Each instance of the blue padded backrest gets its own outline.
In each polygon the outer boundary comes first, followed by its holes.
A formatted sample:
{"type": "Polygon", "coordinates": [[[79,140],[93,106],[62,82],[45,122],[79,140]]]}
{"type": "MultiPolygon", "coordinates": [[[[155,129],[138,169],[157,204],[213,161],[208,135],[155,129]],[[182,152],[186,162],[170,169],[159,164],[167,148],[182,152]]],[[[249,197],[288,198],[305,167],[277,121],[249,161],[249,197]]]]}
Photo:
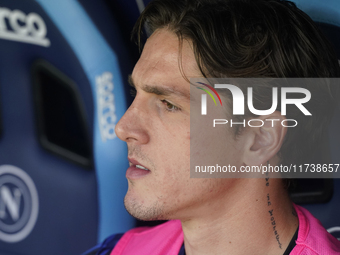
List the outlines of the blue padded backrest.
{"type": "Polygon", "coordinates": [[[336,0],[329,0],[325,1],[317,0],[292,0],[292,2],[296,3],[297,6],[311,17],[314,21],[334,25],[338,27],[340,27],[340,2],[336,0]]]}
{"type": "MultiPolygon", "coordinates": [[[[313,20],[319,24],[321,29],[332,43],[336,50],[338,59],[340,59],[340,1],[336,0],[329,0],[325,1],[321,0],[293,0],[299,8],[308,14],[313,20]]],[[[340,225],[340,179],[334,179],[334,191],[332,199],[327,204],[303,205],[309,210],[320,220],[327,229],[336,227],[340,225]]],[[[339,109],[337,109],[330,131],[330,141],[331,155],[333,163],[340,163],[340,135],[339,131],[340,123],[340,116],[339,109]]],[[[336,233],[332,232],[336,237],[340,238],[340,227],[336,233]]]]}
{"type": "Polygon", "coordinates": [[[2,133],[0,141],[0,182],[1,196],[0,207],[2,211],[0,230],[0,254],[75,254],[85,248],[87,243],[92,243],[96,241],[97,223],[97,189],[95,172],[67,161],[53,154],[42,148],[38,141],[37,128],[37,120],[35,112],[32,79],[32,68],[36,60],[44,59],[78,84],[84,85],[77,88],[84,102],[88,102],[83,109],[88,118],[87,125],[90,133],[92,128],[90,121],[93,115],[92,97],[89,83],[81,66],[73,51],[51,20],[37,3],[30,1],[11,0],[7,1],[1,0],[1,11],[8,9],[8,15],[13,15],[13,10],[20,10],[27,18],[28,14],[39,15],[46,26],[47,33],[46,37],[49,43],[48,47],[35,44],[2,39],[11,32],[15,35],[12,25],[5,19],[6,28],[2,27],[0,43],[0,102],[2,125],[2,133]],[[26,188],[30,178],[38,194],[34,195],[34,189],[26,188]],[[14,217],[17,211],[19,216],[14,217]]]}
{"type": "Polygon", "coordinates": [[[105,29],[99,30],[80,3],[76,1],[66,1],[0,0],[0,202],[0,254],[8,255],[45,254],[57,255],[80,254],[113,232],[123,232],[134,226],[135,220],[128,215],[123,206],[123,200],[127,187],[125,172],[128,165],[126,145],[114,135],[114,126],[125,111],[127,106],[125,93],[123,89],[126,77],[122,75],[122,64],[128,57],[121,42],[118,30],[101,1],[97,1],[98,15],[108,22],[105,29]],[[101,32],[110,30],[112,34],[104,38],[101,32]],[[61,91],[66,94],[64,98],[60,98],[61,91]],[[52,129],[58,134],[49,133],[52,129]],[[66,129],[69,136],[64,137],[66,129]],[[60,119],[66,123],[58,123],[60,119]]]}
{"type": "Polygon", "coordinates": [[[37,0],[49,14],[73,49],[83,67],[90,82],[95,106],[94,115],[94,154],[98,185],[99,199],[99,240],[102,240],[112,232],[120,232],[128,229],[133,226],[133,222],[122,205],[124,196],[126,192],[126,181],[124,181],[125,171],[128,167],[127,160],[127,150],[124,142],[120,141],[116,136],[114,132],[115,123],[124,113],[126,109],[126,102],[122,79],[116,54],[112,50],[101,35],[87,15],[79,3],[72,1],[51,1],[37,0]],[[73,15],[63,15],[68,12],[73,15]]]}

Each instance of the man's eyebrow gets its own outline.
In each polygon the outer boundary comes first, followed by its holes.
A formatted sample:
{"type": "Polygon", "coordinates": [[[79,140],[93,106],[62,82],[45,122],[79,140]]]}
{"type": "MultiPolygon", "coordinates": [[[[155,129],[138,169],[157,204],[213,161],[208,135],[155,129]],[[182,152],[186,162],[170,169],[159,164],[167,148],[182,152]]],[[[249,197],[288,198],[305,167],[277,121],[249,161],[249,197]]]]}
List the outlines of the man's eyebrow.
{"type": "MultiPolygon", "coordinates": [[[[140,88],[147,93],[155,94],[156,95],[167,96],[174,95],[185,98],[189,100],[190,100],[190,94],[189,92],[187,93],[174,89],[170,87],[165,87],[149,85],[144,85],[140,88]]],[[[128,80],[129,84],[134,88],[136,88],[131,75],[129,75],[128,80]]]]}

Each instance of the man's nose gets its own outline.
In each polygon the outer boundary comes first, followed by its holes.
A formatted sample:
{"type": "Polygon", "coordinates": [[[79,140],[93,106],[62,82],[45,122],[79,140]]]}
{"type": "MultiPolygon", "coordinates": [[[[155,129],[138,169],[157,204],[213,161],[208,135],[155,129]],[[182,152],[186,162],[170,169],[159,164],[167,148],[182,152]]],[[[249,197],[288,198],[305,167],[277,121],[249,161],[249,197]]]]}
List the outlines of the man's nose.
{"type": "Polygon", "coordinates": [[[137,103],[135,98],[135,100],[117,124],[115,128],[115,132],[119,139],[126,142],[133,142],[141,144],[145,144],[149,142],[149,137],[147,127],[147,114],[139,103],[137,103]]]}

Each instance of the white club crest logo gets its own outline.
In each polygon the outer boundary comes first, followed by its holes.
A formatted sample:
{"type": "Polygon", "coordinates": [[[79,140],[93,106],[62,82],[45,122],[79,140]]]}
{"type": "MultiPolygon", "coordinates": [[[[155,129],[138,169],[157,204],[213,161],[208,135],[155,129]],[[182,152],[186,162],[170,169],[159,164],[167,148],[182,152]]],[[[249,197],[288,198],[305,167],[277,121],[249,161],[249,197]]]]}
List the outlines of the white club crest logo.
{"type": "Polygon", "coordinates": [[[8,165],[2,165],[0,168],[0,240],[6,242],[12,243],[21,241],[30,234],[37,220],[39,204],[38,199],[38,194],[35,186],[31,178],[22,170],[14,166],[8,165]]]}

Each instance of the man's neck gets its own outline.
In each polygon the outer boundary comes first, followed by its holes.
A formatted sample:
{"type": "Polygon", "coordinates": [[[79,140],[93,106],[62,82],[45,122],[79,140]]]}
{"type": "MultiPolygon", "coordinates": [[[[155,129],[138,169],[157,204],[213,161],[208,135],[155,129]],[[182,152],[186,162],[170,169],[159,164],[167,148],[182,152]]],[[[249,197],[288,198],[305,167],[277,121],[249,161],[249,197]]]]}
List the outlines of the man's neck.
{"type": "Polygon", "coordinates": [[[282,255],[286,249],[298,226],[298,220],[296,216],[291,202],[283,187],[282,179],[239,179],[239,183],[233,188],[232,193],[213,201],[208,205],[202,205],[205,211],[194,218],[182,220],[182,225],[184,233],[185,250],[187,255],[213,254],[255,254],[282,255]],[[237,197],[233,195],[237,193],[237,197]]]}

